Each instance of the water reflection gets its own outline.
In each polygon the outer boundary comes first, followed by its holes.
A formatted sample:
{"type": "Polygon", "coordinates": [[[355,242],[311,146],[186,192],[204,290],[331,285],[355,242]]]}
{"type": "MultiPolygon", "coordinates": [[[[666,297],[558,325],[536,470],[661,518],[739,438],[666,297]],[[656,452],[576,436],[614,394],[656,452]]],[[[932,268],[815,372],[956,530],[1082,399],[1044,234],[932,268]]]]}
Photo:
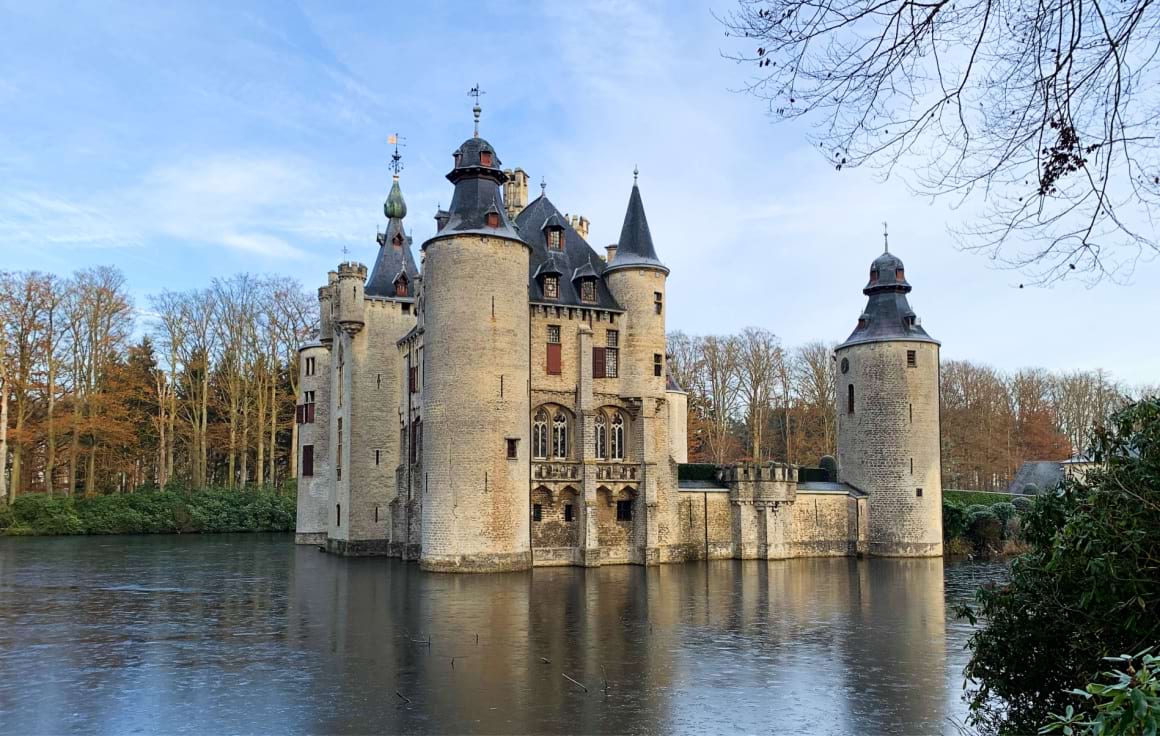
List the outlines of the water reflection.
{"type": "Polygon", "coordinates": [[[515,574],[476,576],[434,575],[397,561],[341,559],[289,544],[283,536],[0,539],[0,701],[0,718],[12,732],[432,732],[702,732],[929,733],[948,731],[946,717],[961,717],[961,644],[970,630],[948,619],[947,597],[965,597],[974,584],[1003,575],[1000,566],[943,566],[942,560],[803,560],[783,562],[714,562],[662,567],[554,568],[515,574]]]}

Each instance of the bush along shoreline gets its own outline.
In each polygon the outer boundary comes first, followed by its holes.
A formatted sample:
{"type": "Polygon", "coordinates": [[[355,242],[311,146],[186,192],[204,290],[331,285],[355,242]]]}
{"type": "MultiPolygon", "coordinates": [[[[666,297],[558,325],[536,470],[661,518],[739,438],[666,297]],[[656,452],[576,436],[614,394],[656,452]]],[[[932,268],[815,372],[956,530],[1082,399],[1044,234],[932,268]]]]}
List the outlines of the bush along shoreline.
{"type": "Polygon", "coordinates": [[[256,490],[236,489],[212,489],[197,491],[142,489],[134,493],[88,497],[52,497],[41,494],[20,496],[7,506],[0,506],[0,535],[17,536],[217,533],[240,532],[287,532],[295,530],[296,496],[292,489],[279,492],[265,488],[256,490]]]}
{"type": "Polygon", "coordinates": [[[943,500],[944,556],[970,556],[980,558],[1017,555],[1026,551],[1027,547],[1022,534],[1023,517],[1034,507],[1036,497],[1011,495],[946,491],[943,500]]]}

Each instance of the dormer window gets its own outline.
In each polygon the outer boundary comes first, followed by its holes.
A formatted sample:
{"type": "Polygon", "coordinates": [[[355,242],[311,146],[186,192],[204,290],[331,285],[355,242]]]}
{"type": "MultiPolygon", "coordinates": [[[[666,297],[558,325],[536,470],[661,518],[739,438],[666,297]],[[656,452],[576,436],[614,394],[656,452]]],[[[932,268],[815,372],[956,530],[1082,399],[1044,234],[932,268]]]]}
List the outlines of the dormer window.
{"type": "Polygon", "coordinates": [[[895,272],[895,280],[900,282],[905,280],[904,269],[902,268],[897,268],[895,272]]]}
{"type": "Polygon", "coordinates": [[[480,165],[489,167],[492,166],[492,162],[493,156],[492,152],[484,150],[480,152],[480,165]]]}
{"type": "Polygon", "coordinates": [[[584,279],[581,283],[581,301],[590,303],[594,303],[596,300],[596,286],[595,279],[584,279]]]}
{"type": "Polygon", "coordinates": [[[500,220],[498,212],[488,212],[486,215],[486,223],[488,227],[494,228],[498,228],[500,224],[500,220]]]}
{"type": "Polygon", "coordinates": [[[397,250],[401,250],[403,243],[403,238],[402,234],[397,233],[392,240],[393,247],[397,250]]]}
{"type": "Polygon", "coordinates": [[[549,250],[553,250],[562,251],[564,239],[562,230],[554,228],[547,231],[547,246],[549,250]]]}
{"type": "Polygon", "coordinates": [[[544,297],[548,299],[559,299],[559,282],[557,276],[549,275],[544,277],[543,286],[544,297]]]}
{"type": "Polygon", "coordinates": [[[401,275],[395,282],[395,295],[398,297],[403,297],[407,296],[407,291],[408,283],[405,275],[401,275]]]}
{"type": "Polygon", "coordinates": [[[858,328],[863,328],[867,327],[869,321],[866,316],[861,316],[858,321],[858,328]]]}
{"type": "Polygon", "coordinates": [[[872,269],[870,272],[870,284],[873,285],[877,284],[879,281],[879,273],[877,269],[872,269]]]}

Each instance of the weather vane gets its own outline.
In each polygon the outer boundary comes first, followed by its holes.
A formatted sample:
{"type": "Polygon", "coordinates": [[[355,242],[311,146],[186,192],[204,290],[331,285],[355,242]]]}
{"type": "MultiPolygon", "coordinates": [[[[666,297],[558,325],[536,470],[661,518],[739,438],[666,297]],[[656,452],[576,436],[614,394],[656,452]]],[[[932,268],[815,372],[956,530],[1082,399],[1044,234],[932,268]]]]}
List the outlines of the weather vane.
{"type": "Polygon", "coordinates": [[[474,117],[475,128],[474,129],[474,137],[479,137],[479,121],[481,112],[481,108],[479,104],[479,97],[487,92],[481,90],[480,86],[477,82],[469,91],[469,96],[475,97],[475,103],[472,109],[474,117]]]}
{"type": "Polygon", "coordinates": [[[887,223],[885,220],[882,224],[884,228],[883,234],[884,238],[885,252],[889,253],[888,231],[887,227],[887,223]]]}
{"type": "Polygon", "coordinates": [[[406,140],[397,133],[388,136],[388,144],[395,146],[391,161],[390,167],[393,173],[396,179],[403,168],[401,162],[401,156],[399,152],[399,145],[406,145],[399,141],[406,140]]]}
{"type": "Polygon", "coordinates": [[[634,165],[634,169],[633,173],[634,179],[634,187],[637,183],[639,172],[638,165],[634,165]]]}
{"type": "Polygon", "coordinates": [[[344,256],[345,257],[349,255],[349,249],[345,244],[342,249],[344,256]]]}

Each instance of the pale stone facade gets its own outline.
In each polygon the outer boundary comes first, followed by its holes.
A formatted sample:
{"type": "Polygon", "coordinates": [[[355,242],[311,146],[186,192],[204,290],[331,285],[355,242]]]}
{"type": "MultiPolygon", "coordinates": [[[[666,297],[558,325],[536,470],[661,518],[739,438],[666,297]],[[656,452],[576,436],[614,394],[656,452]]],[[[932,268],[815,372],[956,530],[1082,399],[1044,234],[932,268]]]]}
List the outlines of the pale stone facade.
{"type": "Polygon", "coordinates": [[[800,468],[782,464],[721,468],[714,482],[678,483],[678,465],[687,461],[687,395],[666,374],[667,269],[656,255],[638,187],[634,182],[619,241],[602,258],[587,244],[588,218],[560,213],[544,194],[528,202],[526,171],[503,169],[491,144],[476,135],[454,153],[452,204],[436,215],[437,232],[422,245],[422,273],[414,264],[402,222],[407,211],[396,179],[384,209],[389,221],[373,271],[358,263],[342,263],[319,292],[322,317],[317,341],[304,345],[300,418],[300,460],[309,445],[314,464],[300,464],[298,540],[345,555],[386,554],[412,560],[431,571],[489,572],[555,565],[651,564],[715,558],[762,559],[866,554],[925,555],[941,552],[941,484],[938,459],[938,344],[924,335],[906,341],[890,332],[856,333],[837,350],[860,403],[839,424],[839,477],[803,483],[800,468]],[[907,368],[909,350],[918,354],[918,365],[907,368]]]}

